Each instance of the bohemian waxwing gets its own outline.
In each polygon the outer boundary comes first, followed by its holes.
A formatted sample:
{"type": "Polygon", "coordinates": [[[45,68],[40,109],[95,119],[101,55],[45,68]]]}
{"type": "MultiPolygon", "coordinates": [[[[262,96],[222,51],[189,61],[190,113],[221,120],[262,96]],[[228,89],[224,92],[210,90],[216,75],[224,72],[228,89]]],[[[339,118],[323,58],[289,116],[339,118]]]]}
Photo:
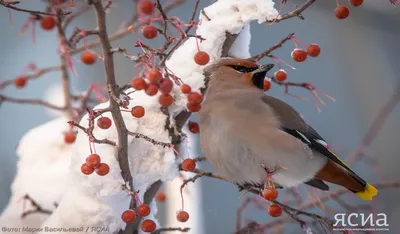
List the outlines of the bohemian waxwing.
{"type": "Polygon", "coordinates": [[[289,187],[305,183],[323,190],[330,189],[323,181],[333,183],[347,188],[364,200],[371,200],[378,192],[376,188],[367,183],[354,172],[337,156],[332,152],[323,138],[303,120],[301,116],[289,105],[273,97],[264,95],[263,89],[263,82],[267,72],[273,65],[260,66],[248,60],[228,58],[224,58],[208,66],[204,70],[208,85],[205,95],[205,99],[199,112],[200,140],[201,147],[205,156],[211,165],[224,177],[243,188],[250,185],[263,188],[267,174],[272,181],[282,186],[289,187]]]}

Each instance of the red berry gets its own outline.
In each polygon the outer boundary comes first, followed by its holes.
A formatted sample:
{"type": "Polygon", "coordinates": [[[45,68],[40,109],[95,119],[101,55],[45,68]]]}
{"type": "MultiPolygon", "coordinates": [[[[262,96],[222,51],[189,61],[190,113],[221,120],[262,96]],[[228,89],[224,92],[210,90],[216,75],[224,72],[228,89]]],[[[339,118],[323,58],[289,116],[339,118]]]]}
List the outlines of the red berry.
{"type": "Polygon", "coordinates": [[[201,104],[202,100],[203,102],[203,98],[202,94],[196,92],[192,92],[187,95],[188,101],[189,103],[194,105],[201,104]]]}
{"type": "Polygon", "coordinates": [[[292,58],[297,62],[301,62],[305,61],[307,57],[307,52],[302,49],[297,49],[297,48],[293,50],[291,54],[292,58]]]}
{"type": "Polygon", "coordinates": [[[263,86],[263,90],[266,91],[268,91],[271,87],[271,82],[268,80],[264,80],[263,86]]]}
{"type": "Polygon", "coordinates": [[[268,212],[270,216],[275,217],[279,217],[282,213],[282,209],[279,205],[273,204],[268,207],[268,212]]]}
{"type": "Polygon", "coordinates": [[[144,220],[141,225],[141,227],[142,231],[147,232],[154,232],[156,229],[156,223],[152,220],[147,219],[149,220],[144,220]]]}
{"type": "Polygon", "coordinates": [[[149,15],[153,13],[154,11],[154,4],[149,0],[141,0],[138,5],[138,8],[141,13],[149,15]]]}
{"type": "Polygon", "coordinates": [[[76,138],[76,134],[72,132],[67,132],[69,133],[65,133],[64,136],[64,142],[68,144],[71,144],[75,142],[76,138]]]}
{"type": "Polygon", "coordinates": [[[51,16],[45,16],[40,19],[40,24],[41,28],[47,31],[49,31],[53,29],[54,28],[56,24],[56,20],[51,16]]]}
{"type": "Polygon", "coordinates": [[[121,218],[124,222],[128,224],[133,222],[136,218],[136,215],[134,211],[130,209],[125,211],[124,211],[121,216],[121,218]]]}
{"type": "Polygon", "coordinates": [[[182,84],[180,88],[181,88],[181,92],[185,94],[192,92],[191,91],[191,87],[190,86],[186,84],[182,84]]]}
{"type": "Polygon", "coordinates": [[[207,53],[203,51],[198,51],[194,56],[194,61],[199,65],[205,65],[209,62],[210,58],[208,54],[209,53],[207,53]]]}
{"type": "Polygon", "coordinates": [[[137,215],[143,217],[145,217],[149,215],[151,211],[151,209],[147,204],[143,204],[139,206],[138,206],[136,210],[137,215]]]}
{"type": "Polygon", "coordinates": [[[97,168],[100,164],[101,163],[101,159],[99,155],[97,154],[93,154],[89,155],[86,159],[86,164],[91,167],[93,168],[97,168]]]}
{"type": "Polygon", "coordinates": [[[94,168],[90,166],[85,163],[83,164],[82,164],[81,168],[81,172],[86,175],[89,175],[93,173],[95,169],[94,168]]]}
{"type": "Polygon", "coordinates": [[[96,172],[99,176],[104,176],[108,174],[110,170],[109,166],[107,165],[109,164],[102,163],[101,162],[95,170],[96,172]]]}
{"type": "Polygon", "coordinates": [[[276,80],[281,82],[286,80],[287,76],[286,72],[282,69],[278,70],[277,72],[275,72],[274,76],[275,74],[275,78],[276,80]]]}
{"type": "Polygon", "coordinates": [[[147,86],[145,90],[145,93],[150,96],[153,96],[157,94],[158,90],[158,86],[153,84],[151,84],[147,86]]]}
{"type": "Polygon", "coordinates": [[[150,82],[150,84],[158,84],[161,80],[163,78],[161,73],[156,69],[151,69],[147,74],[147,78],[150,82]]]}
{"type": "Polygon", "coordinates": [[[335,8],[334,13],[336,17],[336,18],[340,19],[344,19],[348,17],[350,12],[349,13],[349,9],[345,6],[341,5],[339,5],[335,8]]]}
{"type": "Polygon", "coordinates": [[[185,159],[182,163],[182,169],[186,171],[193,171],[196,167],[196,162],[192,159],[185,159]]]}
{"type": "Polygon", "coordinates": [[[263,191],[263,196],[266,200],[271,201],[273,201],[277,199],[278,198],[278,194],[279,194],[276,188],[265,188],[263,191]]]}
{"type": "Polygon", "coordinates": [[[187,109],[191,112],[195,112],[193,113],[198,112],[199,112],[199,111],[201,108],[201,104],[195,104],[187,103],[187,109]]]}
{"type": "Polygon", "coordinates": [[[189,215],[188,212],[184,211],[179,211],[177,215],[177,220],[180,222],[185,222],[189,219],[189,215]]]}
{"type": "Polygon", "coordinates": [[[95,53],[88,50],[84,51],[81,55],[81,59],[84,64],[88,65],[92,65],[96,62],[97,58],[97,55],[95,53]]]}
{"type": "Polygon", "coordinates": [[[101,117],[97,120],[97,124],[99,128],[103,129],[107,129],[111,127],[112,123],[110,118],[106,117],[101,117]]]}
{"type": "Polygon", "coordinates": [[[199,126],[198,123],[189,121],[188,126],[188,127],[190,131],[191,132],[195,134],[200,132],[199,126]]]}
{"type": "Polygon", "coordinates": [[[163,94],[159,96],[159,100],[158,100],[161,105],[162,106],[167,107],[173,104],[173,100],[174,101],[172,96],[169,94],[163,94]]]}
{"type": "Polygon", "coordinates": [[[158,31],[157,30],[154,26],[151,25],[147,25],[143,27],[142,32],[143,36],[148,39],[152,39],[156,37],[158,35],[158,31]]]}
{"type": "Polygon", "coordinates": [[[317,57],[320,53],[320,49],[319,45],[318,45],[314,43],[312,44],[310,44],[306,49],[308,55],[312,57],[317,57]]]}
{"type": "Polygon", "coordinates": [[[159,192],[156,194],[156,198],[157,202],[164,202],[166,199],[166,194],[163,192],[159,192]]]}
{"type": "Polygon", "coordinates": [[[26,85],[27,81],[27,77],[25,76],[20,76],[15,79],[14,80],[14,85],[18,88],[22,88],[26,85]]]}
{"type": "Polygon", "coordinates": [[[171,91],[173,87],[173,82],[169,79],[162,79],[160,83],[159,88],[160,92],[164,94],[169,94],[171,91]]]}
{"type": "Polygon", "coordinates": [[[362,5],[364,0],[349,0],[349,4],[355,7],[362,5]]]}
{"type": "Polygon", "coordinates": [[[133,88],[137,90],[142,90],[146,88],[147,86],[147,84],[145,80],[141,78],[137,77],[138,78],[134,78],[131,82],[132,89],[133,88]]]}
{"type": "Polygon", "coordinates": [[[131,109],[131,113],[133,117],[137,118],[141,118],[145,115],[145,111],[144,107],[140,106],[135,106],[131,109]]]}

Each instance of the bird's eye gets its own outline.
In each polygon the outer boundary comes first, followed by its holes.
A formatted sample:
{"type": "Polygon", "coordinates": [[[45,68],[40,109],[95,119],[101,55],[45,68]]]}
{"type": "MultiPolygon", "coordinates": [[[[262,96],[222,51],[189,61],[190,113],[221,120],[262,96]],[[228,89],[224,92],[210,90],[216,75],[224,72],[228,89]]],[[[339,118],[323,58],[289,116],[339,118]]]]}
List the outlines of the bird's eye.
{"type": "Polygon", "coordinates": [[[229,67],[231,67],[237,71],[241,72],[242,73],[248,73],[253,71],[257,69],[257,67],[252,67],[240,66],[232,65],[229,67]]]}

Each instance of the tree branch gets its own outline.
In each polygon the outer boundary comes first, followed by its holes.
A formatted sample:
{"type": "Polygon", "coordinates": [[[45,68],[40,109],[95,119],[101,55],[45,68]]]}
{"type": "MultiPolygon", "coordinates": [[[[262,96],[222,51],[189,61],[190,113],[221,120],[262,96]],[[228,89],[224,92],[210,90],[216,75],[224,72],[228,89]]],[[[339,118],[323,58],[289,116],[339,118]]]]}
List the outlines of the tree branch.
{"type": "MultiPolygon", "coordinates": [[[[12,9],[16,11],[29,13],[35,15],[41,15],[56,16],[59,14],[57,13],[46,12],[30,10],[20,8],[15,6],[16,5],[20,3],[20,1],[6,2],[5,2],[2,0],[0,0],[0,5],[4,6],[4,7],[12,9]]],[[[61,12],[62,15],[67,15],[71,14],[71,12],[61,12]]]]}
{"type": "Polygon", "coordinates": [[[295,10],[283,15],[279,18],[274,20],[268,21],[266,22],[273,23],[278,22],[295,17],[300,17],[302,12],[312,5],[316,0],[307,0],[303,5],[296,9],[295,10]]]}
{"type": "MultiPolygon", "coordinates": [[[[22,75],[28,80],[35,79],[40,77],[45,74],[52,71],[57,71],[61,70],[61,66],[53,66],[49,67],[40,69],[36,69],[34,73],[29,75],[22,75]]],[[[2,82],[0,82],[0,89],[2,89],[6,87],[7,86],[14,84],[14,79],[10,80],[6,80],[2,82]]]]}
{"type": "MultiPolygon", "coordinates": [[[[104,56],[104,65],[108,89],[110,94],[119,97],[120,93],[116,82],[115,75],[114,67],[113,54],[110,52],[111,48],[110,40],[108,36],[106,25],[106,20],[105,11],[101,0],[94,0],[90,2],[94,5],[96,11],[98,31],[101,45],[104,56]]],[[[121,171],[121,175],[125,182],[129,184],[129,188],[133,190],[132,178],[129,166],[128,153],[127,129],[121,113],[119,104],[112,98],[110,98],[110,109],[118,134],[117,152],[117,156],[119,163],[121,171]]]]}
{"type": "Polygon", "coordinates": [[[66,107],[63,107],[57,106],[46,101],[38,99],[24,99],[9,97],[0,94],[0,104],[5,101],[14,103],[23,104],[41,105],[51,109],[62,111],[66,111],[66,107]]]}

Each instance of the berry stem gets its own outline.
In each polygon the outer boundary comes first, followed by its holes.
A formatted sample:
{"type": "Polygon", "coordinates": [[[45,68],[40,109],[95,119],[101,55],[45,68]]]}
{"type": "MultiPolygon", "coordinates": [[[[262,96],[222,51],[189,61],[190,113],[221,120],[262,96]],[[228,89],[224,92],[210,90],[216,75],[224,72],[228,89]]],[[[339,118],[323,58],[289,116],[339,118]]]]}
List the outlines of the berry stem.
{"type": "Polygon", "coordinates": [[[292,35],[291,39],[299,43],[305,48],[307,47],[307,45],[297,38],[293,36],[292,35]]]}

